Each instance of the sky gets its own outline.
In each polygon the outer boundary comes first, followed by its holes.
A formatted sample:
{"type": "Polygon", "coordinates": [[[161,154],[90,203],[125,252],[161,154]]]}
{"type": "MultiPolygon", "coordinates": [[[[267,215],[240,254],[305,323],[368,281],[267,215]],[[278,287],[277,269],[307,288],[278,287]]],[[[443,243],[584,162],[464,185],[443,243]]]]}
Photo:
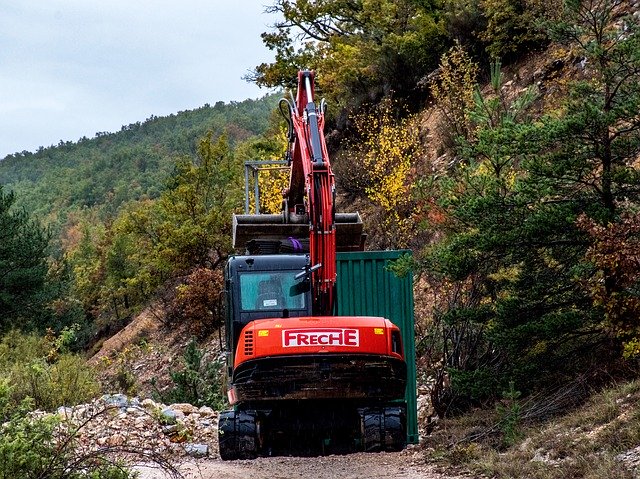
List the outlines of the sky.
{"type": "Polygon", "coordinates": [[[153,115],[162,116],[220,101],[228,102],[260,97],[269,92],[241,79],[259,63],[273,60],[273,55],[262,43],[260,36],[276,19],[264,13],[266,0],[0,0],[0,159],[13,152],[32,151],[64,141],[75,141],[84,136],[91,138],[98,132],[113,132],[128,124],[143,121],[153,115]]]}

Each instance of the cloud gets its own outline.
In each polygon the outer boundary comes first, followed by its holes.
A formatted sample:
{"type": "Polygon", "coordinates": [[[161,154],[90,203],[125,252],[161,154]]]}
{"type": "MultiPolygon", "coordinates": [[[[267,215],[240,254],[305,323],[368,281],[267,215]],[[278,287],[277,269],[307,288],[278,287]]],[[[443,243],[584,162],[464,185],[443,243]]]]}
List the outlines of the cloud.
{"type": "Polygon", "coordinates": [[[13,151],[30,150],[56,143],[61,139],[74,141],[82,136],[92,136],[97,131],[114,131],[124,124],[142,120],[152,115],[164,115],[218,101],[240,100],[266,93],[241,78],[257,64],[270,59],[270,53],[261,45],[260,34],[273,20],[263,14],[262,0],[245,0],[241,3],[216,0],[149,1],[111,0],[106,1],[84,0],[22,0],[0,6],[0,158],[13,151]]]}

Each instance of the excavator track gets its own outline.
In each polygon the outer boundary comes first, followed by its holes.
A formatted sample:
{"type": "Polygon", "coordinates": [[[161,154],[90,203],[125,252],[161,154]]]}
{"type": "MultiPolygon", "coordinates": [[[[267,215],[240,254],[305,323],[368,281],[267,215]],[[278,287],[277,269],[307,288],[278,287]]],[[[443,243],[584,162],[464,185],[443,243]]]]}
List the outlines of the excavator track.
{"type": "Polygon", "coordinates": [[[365,452],[374,452],[385,451],[389,452],[402,450],[405,446],[406,428],[406,411],[401,407],[382,407],[380,408],[364,408],[359,410],[361,418],[362,431],[362,447],[365,452]]]}
{"type": "Polygon", "coordinates": [[[392,404],[363,407],[357,407],[357,403],[347,404],[341,402],[311,401],[283,402],[251,409],[231,410],[222,412],[219,419],[220,457],[224,460],[253,459],[259,456],[286,455],[294,454],[304,456],[309,456],[358,452],[400,451],[406,446],[406,412],[403,406],[392,404]]]}
{"type": "Polygon", "coordinates": [[[229,410],[220,413],[219,420],[219,450],[222,460],[253,459],[257,457],[258,447],[257,422],[257,415],[255,411],[242,411],[229,410]]]}

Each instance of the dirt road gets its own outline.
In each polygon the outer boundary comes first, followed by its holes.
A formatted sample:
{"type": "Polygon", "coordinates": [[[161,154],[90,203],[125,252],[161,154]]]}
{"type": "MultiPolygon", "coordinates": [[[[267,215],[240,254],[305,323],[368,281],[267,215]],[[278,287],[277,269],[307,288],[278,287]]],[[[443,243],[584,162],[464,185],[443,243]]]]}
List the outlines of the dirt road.
{"type": "MultiPolygon", "coordinates": [[[[234,461],[226,462],[218,459],[190,460],[179,465],[179,469],[186,479],[389,479],[461,479],[460,476],[442,475],[432,466],[425,463],[421,453],[409,450],[398,453],[361,453],[339,456],[307,457],[283,457],[261,458],[250,461],[234,461]]],[[[140,479],[164,479],[169,477],[156,469],[146,467],[140,469],[140,479]]]]}

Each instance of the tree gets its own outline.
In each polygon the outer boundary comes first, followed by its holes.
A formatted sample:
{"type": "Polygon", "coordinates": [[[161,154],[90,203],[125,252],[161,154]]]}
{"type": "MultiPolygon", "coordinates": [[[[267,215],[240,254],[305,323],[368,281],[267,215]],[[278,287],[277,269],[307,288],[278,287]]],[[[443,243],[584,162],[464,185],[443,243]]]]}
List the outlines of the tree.
{"type": "Polygon", "coordinates": [[[110,297],[128,308],[130,302],[139,302],[167,279],[186,272],[195,267],[217,268],[231,251],[231,225],[232,215],[241,204],[242,186],[242,170],[229,147],[225,134],[214,140],[210,134],[199,143],[197,160],[181,159],[176,164],[174,173],[167,182],[167,187],[156,201],[148,200],[131,204],[113,223],[112,239],[106,252],[106,273],[104,297],[110,297]]]}
{"type": "Polygon", "coordinates": [[[438,2],[429,0],[382,0],[366,1],[332,0],[310,1],[275,0],[267,11],[281,15],[282,19],[275,23],[273,32],[261,35],[267,47],[275,51],[275,62],[260,64],[249,78],[259,85],[292,87],[299,69],[311,68],[318,71],[317,82],[323,93],[334,102],[344,106],[347,102],[358,105],[366,101],[376,100],[393,92],[402,97],[419,95],[418,81],[436,66],[438,54],[446,43],[443,24],[439,18],[438,2]]]}
{"type": "Polygon", "coordinates": [[[50,234],[39,225],[30,219],[28,214],[23,210],[17,210],[13,207],[15,202],[15,197],[13,193],[4,193],[0,185],[0,330],[5,330],[12,327],[22,327],[30,325],[30,317],[42,304],[41,294],[44,288],[47,274],[47,248],[50,234]]]}
{"type": "Polygon", "coordinates": [[[160,241],[160,252],[175,270],[192,266],[209,266],[214,268],[231,252],[231,225],[232,215],[241,204],[242,194],[242,165],[236,160],[224,134],[214,140],[210,134],[199,143],[197,162],[183,160],[178,162],[167,188],[158,201],[163,223],[160,228],[164,234],[160,241]]]}
{"type": "Polygon", "coordinates": [[[617,211],[627,202],[637,203],[640,192],[640,176],[634,162],[640,149],[640,24],[639,18],[629,15],[616,22],[616,10],[622,3],[616,0],[590,0],[586,2],[568,1],[562,22],[555,26],[553,32],[556,38],[576,46],[585,66],[583,78],[572,86],[566,106],[566,113],[555,121],[549,120],[547,129],[553,131],[553,142],[548,148],[550,152],[533,172],[553,182],[567,194],[578,190],[590,196],[589,200],[595,200],[599,211],[591,211],[600,220],[614,220],[617,211]]]}
{"type": "Polygon", "coordinates": [[[487,53],[494,59],[499,59],[511,56],[515,53],[544,44],[548,39],[546,32],[540,27],[542,15],[552,15],[555,0],[480,0],[487,23],[486,28],[479,36],[486,44],[487,53]]]}
{"type": "Polygon", "coordinates": [[[635,356],[632,345],[637,344],[640,337],[640,323],[634,313],[635,303],[634,283],[640,279],[638,270],[633,268],[628,249],[636,240],[637,230],[633,225],[640,206],[640,172],[637,165],[640,152],[640,21],[637,16],[621,15],[623,4],[616,0],[591,0],[586,2],[568,1],[562,20],[554,29],[555,37],[576,47],[584,65],[583,77],[571,86],[564,116],[548,119],[545,127],[548,143],[544,148],[546,153],[531,160],[530,167],[532,174],[555,191],[555,201],[574,204],[581,214],[580,225],[588,234],[587,266],[582,275],[586,290],[592,298],[594,307],[604,310],[607,333],[627,350],[627,356],[635,356]]]}
{"type": "Polygon", "coordinates": [[[231,250],[231,215],[241,206],[242,184],[242,167],[230,147],[225,133],[214,139],[211,133],[199,142],[196,158],[182,158],[176,161],[173,173],[165,181],[165,188],[157,199],[145,199],[128,203],[114,220],[102,222],[90,212],[70,236],[67,258],[74,275],[74,292],[85,308],[96,319],[102,316],[120,321],[128,317],[166,281],[188,273],[194,268],[217,269],[231,250]]]}
{"type": "Polygon", "coordinates": [[[415,203],[413,199],[413,182],[414,172],[423,155],[422,145],[419,137],[418,117],[409,115],[403,119],[398,119],[394,113],[398,108],[391,100],[385,100],[370,112],[356,115],[352,119],[354,126],[354,138],[349,142],[344,155],[336,164],[336,171],[343,179],[341,188],[352,194],[363,193],[376,208],[376,212],[368,218],[369,230],[375,232],[373,236],[376,246],[382,248],[406,248],[415,234],[415,203]]]}
{"type": "Polygon", "coordinates": [[[512,379],[521,390],[528,390],[545,377],[560,370],[559,364],[579,346],[569,338],[577,331],[587,330],[592,321],[588,313],[588,300],[572,279],[572,263],[583,246],[580,236],[570,222],[572,211],[544,204],[549,190],[533,183],[521,166],[533,148],[526,140],[534,127],[526,110],[534,98],[530,90],[511,102],[502,95],[499,67],[495,67],[492,74],[493,95],[476,94],[476,107],[471,116],[476,126],[470,141],[463,141],[458,149],[458,162],[453,165],[449,176],[440,180],[438,205],[448,218],[441,226],[448,234],[432,251],[428,260],[429,268],[444,279],[460,286],[451,289],[458,299],[439,312],[441,324],[449,326],[443,335],[453,390],[440,400],[459,406],[495,397],[512,379]]]}
{"type": "Polygon", "coordinates": [[[431,92],[438,110],[442,114],[443,120],[439,130],[440,135],[444,138],[444,143],[450,145],[459,138],[469,139],[473,128],[470,116],[474,106],[474,96],[477,85],[478,68],[460,43],[456,42],[453,47],[442,55],[439,67],[439,73],[437,77],[431,84],[431,92]]]}
{"type": "Polygon", "coordinates": [[[446,338],[453,354],[447,358],[454,394],[464,403],[494,396],[512,380],[523,392],[589,370],[595,356],[601,365],[618,358],[626,337],[627,355],[635,355],[637,323],[634,319],[637,272],[629,245],[636,243],[637,229],[629,219],[637,215],[639,204],[637,167],[633,164],[640,153],[638,112],[640,108],[640,53],[637,20],[613,21],[618,1],[594,0],[590,2],[569,2],[564,21],[556,26],[556,34],[570,41],[589,66],[581,79],[570,86],[568,96],[560,111],[534,121],[525,113],[533,98],[529,92],[510,102],[501,97],[498,70],[492,72],[494,95],[476,94],[476,107],[471,118],[476,127],[469,140],[460,142],[450,176],[439,181],[439,197],[435,202],[447,218],[440,226],[447,234],[429,255],[428,267],[463,290],[462,302],[452,302],[441,311],[442,323],[454,329],[446,338]]]}

